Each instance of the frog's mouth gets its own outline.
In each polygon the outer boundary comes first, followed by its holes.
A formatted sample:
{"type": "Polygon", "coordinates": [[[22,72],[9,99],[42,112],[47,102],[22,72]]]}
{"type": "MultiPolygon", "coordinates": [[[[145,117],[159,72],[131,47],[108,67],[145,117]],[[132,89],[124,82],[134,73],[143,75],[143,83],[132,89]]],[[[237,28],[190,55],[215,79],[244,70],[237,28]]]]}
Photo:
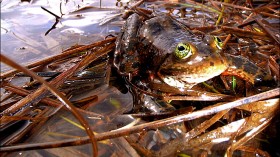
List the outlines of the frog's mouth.
{"type": "Polygon", "coordinates": [[[180,69],[180,71],[177,71],[173,69],[174,67],[169,69],[168,67],[167,69],[163,68],[159,69],[158,75],[161,79],[163,81],[170,86],[176,87],[179,88],[191,89],[193,86],[199,83],[201,83],[210,79],[221,74],[225,69],[227,67],[223,66],[222,67],[204,68],[205,71],[196,73],[194,72],[189,72],[192,70],[188,69],[180,69]]]}
{"type": "MultiPolygon", "coordinates": [[[[201,75],[199,76],[195,74],[191,75],[193,76],[185,75],[180,75],[176,76],[161,74],[163,73],[158,73],[158,75],[164,82],[170,86],[179,88],[179,89],[183,88],[187,89],[191,89],[193,86],[197,84],[208,80],[215,76],[213,74],[211,77],[207,76],[203,76],[201,75]]],[[[220,74],[221,73],[217,74],[216,75],[216,76],[220,74]]]]}
{"type": "Polygon", "coordinates": [[[168,76],[164,76],[166,77],[161,77],[161,78],[164,82],[170,86],[180,88],[178,89],[185,88],[190,89],[197,83],[189,83],[182,80],[177,80],[176,78],[168,76]]]}

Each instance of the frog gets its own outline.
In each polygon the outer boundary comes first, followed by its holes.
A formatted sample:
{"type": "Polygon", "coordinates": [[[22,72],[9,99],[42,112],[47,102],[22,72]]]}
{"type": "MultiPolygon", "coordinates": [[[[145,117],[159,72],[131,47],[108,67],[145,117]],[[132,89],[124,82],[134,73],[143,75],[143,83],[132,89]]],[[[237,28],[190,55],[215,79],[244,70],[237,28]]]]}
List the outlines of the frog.
{"type": "Polygon", "coordinates": [[[235,75],[253,84],[264,79],[271,79],[271,76],[244,57],[221,53],[222,49],[222,45],[217,37],[205,34],[197,34],[180,21],[168,14],[161,14],[145,18],[135,13],[128,17],[119,34],[116,41],[116,49],[114,55],[114,65],[122,76],[126,76],[129,81],[138,80],[146,80],[138,82],[138,86],[145,84],[145,87],[149,88],[153,88],[149,82],[162,82],[163,84],[183,91],[192,89],[196,85],[206,81],[219,75],[235,75]]]}

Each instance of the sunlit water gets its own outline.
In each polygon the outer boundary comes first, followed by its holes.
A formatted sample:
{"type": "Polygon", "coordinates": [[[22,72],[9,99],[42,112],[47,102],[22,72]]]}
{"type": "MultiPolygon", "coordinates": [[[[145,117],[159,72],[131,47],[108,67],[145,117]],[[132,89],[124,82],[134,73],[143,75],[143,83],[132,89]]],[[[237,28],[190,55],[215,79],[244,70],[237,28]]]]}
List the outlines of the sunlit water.
{"type": "MultiPolygon", "coordinates": [[[[66,3],[68,4],[62,3],[60,12],[60,1],[45,1],[41,0],[30,3],[15,0],[11,1],[5,0],[1,2],[1,53],[23,65],[32,62],[61,53],[64,50],[76,44],[88,44],[103,39],[106,35],[111,34],[115,35],[115,32],[118,32],[120,27],[107,24],[100,26],[100,22],[108,17],[120,13],[120,8],[116,7],[115,0],[110,0],[105,3],[101,3],[101,9],[100,6],[100,1],[73,1],[66,3]],[[55,28],[46,35],[45,34],[52,26],[55,22],[55,17],[42,9],[41,6],[45,7],[56,15],[61,16],[61,12],[64,14],[55,28]],[[73,12],[78,9],[78,4],[81,8],[89,5],[91,8],[76,12],[73,12]]],[[[1,63],[1,72],[7,71],[10,68],[1,63]]]]}

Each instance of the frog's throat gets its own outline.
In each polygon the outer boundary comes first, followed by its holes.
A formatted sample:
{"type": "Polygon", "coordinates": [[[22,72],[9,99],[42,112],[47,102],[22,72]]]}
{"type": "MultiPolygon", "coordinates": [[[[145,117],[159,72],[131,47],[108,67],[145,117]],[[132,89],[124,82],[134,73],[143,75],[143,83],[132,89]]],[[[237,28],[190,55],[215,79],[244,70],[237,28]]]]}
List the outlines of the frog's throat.
{"type": "Polygon", "coordinates": [[[169,69],[170,73],[165,73],[165,74],[158,72],[158,76],[167,84],[170,86],[180,88],[190,89],[195,85],[199,83],[201,83],[210,79],[221,74],[222,73],[227,69],[227,65],[220,65],[211,68],[207,68],[207,70],[202,73],[192,73],[182,72],[179,74],[178,72],[174,72],[174,74],[171,69],[169,69]]]}

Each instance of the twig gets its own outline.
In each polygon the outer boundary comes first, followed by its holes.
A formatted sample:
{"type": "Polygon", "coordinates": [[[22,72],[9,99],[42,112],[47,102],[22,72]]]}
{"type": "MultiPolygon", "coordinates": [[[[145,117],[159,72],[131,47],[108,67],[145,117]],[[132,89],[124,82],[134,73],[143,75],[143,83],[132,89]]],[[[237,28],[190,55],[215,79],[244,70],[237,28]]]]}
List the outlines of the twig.
{"type": "Polygon", "coordinates": [[[221,5],[228,6],[234,8],[245,10],[252,11],[252,9],[250,8],[244,7],[237,5],[232,4],[223,2],[213,1],[215,3],[221,5]]]}
{"type": "Polygon", "coordinates": [[[251,31],[246,30],[233,27],[222,26],[221,29],[225,32],[227,33],[237,35],[235,36],[247,37],[259,39],[271,39],[267,37],[266,33],[261,32],[257,32],[251,31]]]}
{"type": "Polygon", "coordinates": [[[48,35],[51,30],[55,29],[57,24],[58,24],[59,20],[57,18],[56,21],[48,31],[47,29],[47,33],[46,31],[45,36],[48,35]]]}
{"type": "Polygon", "coordinates": [[[58,19],[62,18],[57,15],[53,13],[47,9],[41,6],[41,8],[52,15],[57,19],[58,19]]]}
{"type": "MultiPolygon", "coordinates": [[[[14,86],[10,84],[5,84],[4,89],[12,92],[18,95],[22,96],[26,96],[30,94],[31,94],[31,92],[22,88],[15,86],[14,86]]],[[[60,101],[49,98],[43,98],[41,101],[41,102],[51,106],[57,107],[61,106],[61,102],[60,101]]],[[[78,111],[84,113],[88,114],[92,116],[96,116],[101,117],[103,116],[100,114],[96,114],[98,113],[91,112],[78,108],[77,109],[78,111]]],[[[97,99],[97,97],[95,94],[94,96],[91,96],[91,100],[92,98],[93,97],[96,99],[97,99]]],[[[64,106],[62,107],[65,109],[67,109],[64,106]]],[[[52,115],[47,115],[50,116],[52,115]]],[[[73,103],[75,103],[74,101],[73,103]]]]}
{"type": "Polygon", "coordinates": [[[261,20],[257,18],[255,20],[258,24],[259,25],[263,28],[264,31],[271,37],[279,44],[280,44],[280,39],[275,36],[276,35],[280,36],[278,35],[280,35],[278,30],[278,32],[273,32],[267,27],[270,27],[269,24],[265,24],[264,22],[268,23],[266,22],[268,21],[265,21],[261,20]]]}
{"type": "Polygon", "coordinates": [[[228,34],[225,40],[224,40],[222,49],[224,50],[227,44],[231,37],[231,34],[228,34]]]}
{"type": "Polygon", "coordinates": [[[258,13],[269,17],[276,18],[280,18],[280,16],[278,15],[272,14],[265,12],[260,12],[258,13]]]}

